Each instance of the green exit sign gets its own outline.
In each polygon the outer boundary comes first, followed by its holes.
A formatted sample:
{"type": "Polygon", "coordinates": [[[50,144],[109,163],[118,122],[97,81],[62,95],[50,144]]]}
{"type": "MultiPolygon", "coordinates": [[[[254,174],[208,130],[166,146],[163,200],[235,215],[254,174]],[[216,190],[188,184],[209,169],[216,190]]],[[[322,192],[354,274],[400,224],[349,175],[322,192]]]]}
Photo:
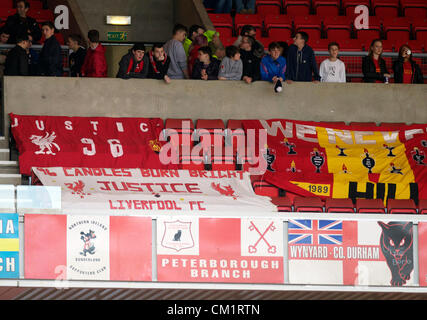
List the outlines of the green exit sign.
{"type": "Polygon", "coordinates": [[[127,39],[127,32],[107,32],[107,37],[108,41],[126,41],[127,39]]]}

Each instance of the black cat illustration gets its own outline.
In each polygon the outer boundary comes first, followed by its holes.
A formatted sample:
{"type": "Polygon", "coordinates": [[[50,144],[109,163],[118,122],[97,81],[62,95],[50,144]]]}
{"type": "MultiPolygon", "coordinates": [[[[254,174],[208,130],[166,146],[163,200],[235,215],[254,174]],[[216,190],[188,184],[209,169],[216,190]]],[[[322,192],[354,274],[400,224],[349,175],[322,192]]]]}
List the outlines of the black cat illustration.
{"type": "Polygon", "coordinates": [[[181,230],[178,230],[176,234],[174,236],[173,241],[180,241],[182,231],[181,233],[181,230]]]}
{"type": "Polygon", "coordinates": [[[392,278],[390,282],[392,286],[402,286],[410,279],[410,275],[413,269],[413,226],[412,222],[390,222],[386,224],[382,222],[378,222],[382,229],[380,241],[381,248],[391,272],[392,278]]]}

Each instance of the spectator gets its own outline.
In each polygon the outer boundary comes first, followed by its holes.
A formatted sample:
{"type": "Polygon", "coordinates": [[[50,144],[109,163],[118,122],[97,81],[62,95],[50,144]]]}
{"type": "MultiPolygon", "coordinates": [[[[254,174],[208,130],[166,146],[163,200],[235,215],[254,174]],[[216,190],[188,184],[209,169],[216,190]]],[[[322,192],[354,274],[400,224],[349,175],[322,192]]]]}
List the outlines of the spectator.
{"type": "Polygon", "coordinates": [[[341,82],[346,83],[346,76],[345,65],[342,61],[338,59],[339,50],[339,46],[337,42],[332,42],[328,44],[328,49],[330,56],[321,63],[319,73],[321,77],[321,82],[341,82]]]}
{"type": "Polygon", "coordinates": [[[195,64],[199,54],[198,49],[202,47],[208,46],[208,42],[207,38],[203,35],[198,35],[193,42],[190,48],[190,54],[188,58],[188,67],[189,75],[193,74],[192,73],[193,68],[195,64]]]}
{"type": "Polygon", "coordinates": [[[283,41],[278,41],[277,43],[279,44],[280,48],[280,52],[281,56],[284,56],[282,57],[287,58],[288,46],[287,42],[283,41]]]}
{"type": "Polygon", "coordinates": [[[239,36],[233,45],[237,47],[239,47],[243,36],[251,36],[254,40],[255,42],[252,48],[254,55],[260,59],[264,56],[264,45],[256,39],[256,28],[251,25],[244,25],[239,36]]]}
{"type": "Polygon", "coordinates": [[[170,79],[167,74],[170,63],[170,59],[165,52],[163,46],[159,44],[155,44],[152,49],[149,53],[149,59],[150,63],[149,68],[148,75],[147,77],[151,79],[163,79],[166,83],[170,83],[170,79]]]}
{"type": "Polygon", "coordinates": [[[421,70],[417,63],[412,59],[412,51],[408,45],[402,45],[399,50],[399,55],[397,60],[393,63],[394,79],[394,83],[404,83],[409,84],[414,83],[423,84],[424,82],[423,75],[421,70]]]}
{"type": "Polygon", "coordinates": [[[8,44],[8,41],[10,37],[10,31],[5,27],[4,26],[1,30],[0,39],[0,44],[8,44]]]}
{"type": "Polygon", "coordinates": [[[69,46],[69,47],[73,52],[69,55],[70,73],[71,77],[80,77],[81,75],[81,69],[83,65],[85,58],[86,54],[86,50],[82,45],[82,40],[79,34],[73,34],[68,37],[67,45],[69,46]]]}
{"type": "Polygon", "coordinates": [[[254,14],[255,12],[255,0],[235,0],[236,6],[236,12],[240,14],[254,14]]]}
{"type": "Polygon", "coordinates": [[[187,57],[183,46],[183,42],[185,39],[187,31],[187,28],[181,24],[176,24],[173,30],[173,35],[172,39],[167,42],[164,46],[164,48],[171,61],[168,71],[168,76],[172,79],[188,79],[189,77],[187,63],[187,57]]]}
{"type": "Polygon", "coordinates": [[[232,0],[217,0],[215,8],[215,13],[230,13],[232,8],[232,4],[233,4],[232,0]]]}
{"type": "Polygon", "coordinates": [[[16,38],[17,43],[15,47],[9,51],[6,59],[5,66],[4,74],[8,76],[29,76],[29,58],[26,50],[30,47],[28,35],[25,32],[21,35],[17,35],[16,38]]]}
{"type": "Polygon", "coordinates": [[[10,31],[9,44],[16,44],[16,36],[27,32],[27,30],[30,30],[34,42],[39,42],[41,38],[42,34],[38,24],[35,19],[27,16],[27,13],[30,7],[29,2],[22,0],[18,0],[16,3],[17,13],[8,17],[5,26],[10,31]]]}
{"type": "Polygon", "coordinates": [[[225,56],[225,50],[220,39],[219,34],[218,32],[210,30],[208,30],[203,34],[207,37],[208,41],[208,46],[210,47],[212,54],[212,56],[218,59],[218,60],[222,60],[225,56]]]}
{"type": "MultiPolygon", "coordinates": [[[[8,51],[10,50],[8,49],[3,49],[1,50],[0,51],[0,78],[2,78],[4,73],[5,63],[8,51]]],[[[5,27],[3,27],[0,34],[0,44],[7,44],[9,39],[10,33],[5,27]]]]}
{"type": "Polygon", "coordinates": [[[107,64],[105,56],[105,48],[99,41],[99,32],[96,30],[90,30],[88,33],[88,42],[89,46],[86,52],[85,60],[81,69],[81,75],[84,77],[107,77],[107,64]]]}
{"type": "Polygon", "coordinates": [[[254,43],[254,39],[249,36],[243,36],[240,45],[240,53],[243,66],[242,80],[249,84],[260,79],[260,60],[253,54],[252,47],[254,43]]]}
{"type": "Polygon", "coordinates": [[[202,26],[198,25],[192,25],[189,29],[189,36],[187,37],[186,38],[183,44],[187,57],[188,57],[191,50],[191,46],[195,39],[198,35],[203,35],[205,31],[205,30],[202,26]]]}
{"type": "Polygon", "coordinates": [[[45,40],[39,58],[39,69],[40,75],[45,76],[62,76],[63,72],[62,65],[61,46],[54,35],[55,29],[53,23],[48,21],[42,24],[42,30],[45,40]]]}
{"type": "Polygon", "coordinates": [[[241,80],[243,71],[243,64],[240,58],[240,53],[238,48],[234,46],[227,46],[226,49],[226,57],[222,60],[218,76],[218,80],[241,80]]]}
{"type": "Polygon", "coordinates": [[[39,75],[39,68],[38,64],[39,58],[39,53],[35,50],[32,47],[32,36],[30,32],[28,32],[29,44],[29,49],[28,47],[27,52],[29,59],[29,75],[31,76],[35,76],[39,75]]]}
{"type": "Polygon", "coordinates": [[[362,59],[362,71],[364,76],[363,81],[369,83],[384,83],[386,79],[390,77],[390,75],[387,70],[385,60],[381,57],[383,50],[382,41],[379,39],[374,39],[371,44],[368,55],[362,59]]]}
{"type": "Polygon", "coordinates": [[[287,83],[291,83],[294,81],[303,81],[308,82],[312,81],[313,75],[316,83],[320,81],[320,77],[317,66],[313,49],[307,44],[308,40],[308,34],[301,31],[296,34],[294,38],[294,43],[288,49],[287,59],[286,80],[287,83]]]}
{"type": "Polygon", "coordinates": [[[282,87],[282,83],[285,79],[286,65],[286,59],[280,55],[280,46],[277,42],[273,42],[269,44],[269,54],[263,57],[261,61],[260,69],[261,75],[261,80],[266,81],[273,82],[274,86],[276,92],[280,92],[282,87]]]}
{"type": "Polygon", "coordinates": [[[118,72],[116,76],[118,78],[126,79],[135,78],[142,79],[146,78],[148,74],[149,64],[149,60],[147,55],[145,55],[145,48],[144,44],[136,43],[129,52],[122,57],[119,63],[119,68],[118,72]]]}
{"type": "Polygon", "coordinates": [[[217,59],[212,57],[212,54],[210,48],[206,46],[198,48],[198,59],[193,69],[192,75],[192,79],[211,80],[218,80],[219,69],[220,63],[217,59]]]}

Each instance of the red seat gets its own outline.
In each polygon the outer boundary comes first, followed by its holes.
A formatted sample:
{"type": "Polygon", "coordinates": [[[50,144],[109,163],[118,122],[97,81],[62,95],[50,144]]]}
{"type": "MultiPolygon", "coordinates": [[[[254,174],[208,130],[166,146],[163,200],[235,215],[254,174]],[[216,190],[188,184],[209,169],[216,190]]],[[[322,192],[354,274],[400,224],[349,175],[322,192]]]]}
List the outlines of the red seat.
{"type": "Polygon", "coordinates": [[[404,41],[408,41],[410,37],[410,27],[411,21],[407,18],[395,18],[388,17],[380,19],[382,20],[383,29],[385,32],[387,40],[393,40],[401,42],[404,41]]]}
{"type": "Polygon", "coordinates": [[[400,127],[407,125],[403,122],[399,122],[395,123],[382,122],[384,123],[380,123],[379,127],[383,130],[399,130],[402,128],[400,127]]]}
{"type": "Polygon", "coordinates": [[[419,199],[418,210],[419,214],[427,214],[427,199],[421,199],[420,201],[419,199]]]}
{"type": "Polygon", "coordinates": [[[356,28],[357,38],[360,40],[369,41],[369,42],[373,40],[373,39],[380,38],[381,34],[379,33],[381,32],[380,25],[380,20],[375,17],[369,17],[369,25],[368,29],[361,29],[357,30],[356,28]]]}
{"type": "Polygon", "coordinates": [[[43,6],[42,1],[36,1],[28,0],[28,4],[29,3],[31,9],[38,10],[42,10],[43,8],[43,6]]]}
{"type": "Polygon", "coordinates": [[[264,20],[265,27],[268,35],[272,41],[284,41],[290,38],[292,33],[292,22],[288,15],[267,15],[264,20]]]}
{"type": "Polygon", "coordinates": [[[336,16],[332,17],[326,17],[323,22],[328,39],[333,39],[338,42],[350,39],[351,35],[352,27],[353,20],[349,17],[341,16],[336,16]]]}
{"type": "Polygon", "coordinates": [[[411,199],[388,199],[387,204],[387,212],[391,214],[415,214],[417,213],[417,209],[413,200],[411,199]]]}
{"type": "Polygon", "coordinates": [[[224,123],[222,119],[198,119],[196,126],[196,133],[197,137],[203,145],[218,146],[222,147],[224,144],[224,132],[225,128],[224,123]]]}
{"type": "Polygon", "coordinates": [[[8,8],[6,8],[0,7],[0,18],[6,20],[8,16],[13,15],[16,13],[16,9],[8,8]]]}
{"type": "Polygon", "coordinates": [[[342,5],[347,16],[351,17],[355,15],[354,11],[356,7],[360,5],[364,5],[370,8],[370,1],[368,0],[342,0],[342,5]]]}
{"type": "Polygon", "coordinates": [[[363,47],[363,45],[361,41],[357,39],[346,39],[348,40],[340,41],[339,40],[340,50],[341,51],[361,51],[363,47]]]}
{"type": "Polygon", "coordinates": [[[292,212],[292,203],[290,199],[286,197],[273,197],[271,200],[271,202],[277,206],[279,212],[292,212]]]}
{"type": "Polygon", "coordinates": [[[183,145],[192,145],[193,143],[191,137],[193,133],[194,129],[194,125],[192,119],[167,119],[165,124],[165,128],[163,131],[164,137],[167,137],[168,140],[170,140],[171,144],[177,147],[183,145]]]}
{"type": "Polygon", "coordinates": [[[385,208],[382,199],[357,199],[356,202],[356,209],[357,213],[385,213],[385,208]]]}
{"type": "Polygon", "coordinates": [[[321,38],[321,19],[317,16],[295,16],[293,20],[294,22],[296,32],[304,31],[305,32],[309,35],[309,41],[316,40],[321,38]]]}
{"type": "Polygon", "coordinates": [[[331,213],[353,213],[355,212],[353,203],[351,199],[339,199],[327,198],[325,204],[325,206],[326,212],[331,213]]]}
{"type": "Polygon", "coordinates": [[[406,17],[417,18],[423,18],[427,17],[427,2],[424,0],[400,0],[403,11],[403,15],[406,17]]]}
{"type": "Polygon", "coordinates": [[[314,49],[312,50],[319,51],[327,51],[328,49],[328,44],[332,41],[328,39],[317,39],[312,41],[310,39],[310,46],[314,49]]]}
{"type": "Polygon", "coordinates": [[[418,19],[413,19],[413,24],[412,24],[416,39],[416,40],[420,42],[425,41],[427,42],[427,18],[416,18],[418,19]]]}
{"type": "Polygon", "coordinates": [[[323,212],[323,203],[321,199],[317,197],[296,197],[294,200],[294,207],[296,212],[323,212]]]}
{"type": "Polygon", "coordinates": [[[227,34],[223,35],[224,34],[220,33],[220,38],[221,42],[224,47],[224,48],[231,45],[235,45],[234,44],[237,39],[237,37],[227,37],[227,34]]]}
{"type": "Polygon", "coordinates": [[[263,180],[257,180],[252,183],[252,185],[254,192],[258,195],[262,196],[275,197],[279,197],[279,188],[275,186],[270,184],[263,180]]]}
{"type": "Polygon", "coordinates": [[[410,40],[403,42],[404,43],[399,42],[399,47],[396,47],[396,51],[398,51],[401,45],[406,44],[410,46],[411,50],[415,53],[422,53],[426,51],[426,47],[424,43],[420,41],[414,40],[410,40]]]}
{"type": "Polygon", "coordinates": [[[64,45],[65,43],[64,38],[62,34],[62,33],[59,32],[54,34],[55,37],[58,41],[60,45],[64,45]]]}
{"type": "Polygon", "coordinates": [[[235,26],[237,34],[241,34],[240,33],[241,30],[244,25],[251,25],[255,28],[256,32],[256,38],[260,38],[262,36],[263,20],[263,16],[255,14],[236,14],[235,19],[235,26]]]}
{"type": "Polygon", "coordinates": [[[375,16],[380,17],[398,17],[399,0],[372,0],[372,8],[375,16]]]}
{"type": "Polygon", "coordinates": [[[229,38],[233,37],[233,23],[232,18],[230,14],[224,14],[208,13],[208,15],[216,31],[220,32],[220,37],[229,38]]]}
{"type": "Polygon", "coordinates": [[[313,0],[313,6],[317,15],[321,17],[328,16],[338,16],[339,14],[340,1],[338,0],[313,0]]]}
{"type": "Polygon", "coordinates": [[[16,10],[14,9],[13,8],[13,2],[14,4],[13,0],[4,0],[0,1],[0,8],[2,8],[13,9],[15,12],[16,10]]]}
{"type": "Polygon", "coordinates": [[[390,40],[382,40],[383,47],[383,51],[386,52],[395,52],[399,49],[396,44],[396,41],[392,39],[390,40]]]}
{"type": "Polygon", "coordinates": [[[265,16],[271,14],[279,15],[281,12],[282,7],[281,0],[257,0],[256,3],[256,10],[258,15],[265,16]]]}
{"type": "Polygon", "coordinates": [[[308,0],[286,0],[284,6],[285,12],[289,15],[300,16],[309,15],[310,7],[310,1],[308,0]]]}
{"type": "Polygon", "coordinates": [[[374,122],[351,122],[348,124],[352,127],[375,127],[376,125],[376,123],[374,122]]]}
{"type": "Polygon", "coordinates": [[[32,17],[38,22],[42,22],[49,21],[53,22],[54,20],[54,15],[52,11],[50,10],[38,10],[36,9],[34,10],[30,8],[30,9],[28,12],[28,16],[32,17]]]}

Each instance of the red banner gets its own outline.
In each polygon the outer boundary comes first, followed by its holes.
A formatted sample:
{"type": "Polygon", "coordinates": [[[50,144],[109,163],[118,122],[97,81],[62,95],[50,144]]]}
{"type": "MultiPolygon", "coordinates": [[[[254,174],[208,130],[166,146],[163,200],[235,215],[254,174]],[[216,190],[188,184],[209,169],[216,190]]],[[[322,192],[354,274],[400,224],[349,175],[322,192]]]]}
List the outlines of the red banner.
{"type": "Polygon", "coordinates": [[[19,152],[20,173],[30,175],[32,166],[45,167],[53,167],[62,166],[66,167],[117,168],[177,168],[170,166],[163,166],[160,162],[158,154],[161,148],[159,140],[160,134],[163,128],[163,120],[156,118],[127,118],[85,117],[30,116],[16,115],[11,113],[11,130],[19,152]]]}
{"type": "Polygon", "coordinates": [[[244,218],[192,218],[178,217],[174,218],[158,218],[157,223],[157,259],[158,281],[250,283],[284,283],[283,256],[283,223],[278,219],[244,218]]]}
{"type": "Polygon", "coordinates": [[[151,264],[152,255],[151,236],[152,218],[138,217],[86,216],[27,214],[25,218],[25,279],[86,280],[137,281],[152,281],[151,264]]]}
{"type": "Polygon", "coordinates": [[[374,198],[419,199],[427,199],[427,163],[425,156],[427,149],[427,124],[404,126],[398,128],[376,127],[355,127],[340,125],[279,119],[272,120],[244,120],[243,125],[247,133],[251,130],[267,130],[267,144],[262,152],[268,164],[264,179],[268,182],[287,191],[304,196],[312,196],[340,198],[374,198]]]}

